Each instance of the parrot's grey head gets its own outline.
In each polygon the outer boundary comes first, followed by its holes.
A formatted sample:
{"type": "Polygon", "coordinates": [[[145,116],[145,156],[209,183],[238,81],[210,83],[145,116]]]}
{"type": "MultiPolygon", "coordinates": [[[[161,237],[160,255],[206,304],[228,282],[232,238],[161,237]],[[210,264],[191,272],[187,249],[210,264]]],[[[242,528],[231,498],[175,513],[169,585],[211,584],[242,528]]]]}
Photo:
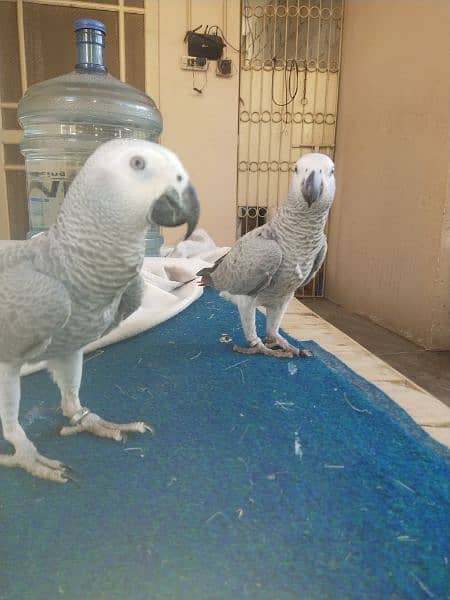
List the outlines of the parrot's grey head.
{"type": "Polygon", "coordinates": [[[88,160],[86,164],[89,171],[88,177],[98,177],[98,182],[105,188],[105,197],[110,199],[110,209],[121,222],[144,229],[152,222],[162,226],[172,227],[187,223],[186,238],[190,236],[197,224],[199,216],[199,204],[196,193],[191,184],[188,174],[175,154],[160,144],[142,140],[111,140],[99,147],[88,160]]]}
{"type": "Polygon", "coordinates": [[[330,208],[334,198],[335,190],[334,163],[327,155],[319,153],[310,153],[301,157],[296,163],[291,184],[291,194],[301,202],[309,209],[315,208],[321,210],[326,210],[330,208]]]}

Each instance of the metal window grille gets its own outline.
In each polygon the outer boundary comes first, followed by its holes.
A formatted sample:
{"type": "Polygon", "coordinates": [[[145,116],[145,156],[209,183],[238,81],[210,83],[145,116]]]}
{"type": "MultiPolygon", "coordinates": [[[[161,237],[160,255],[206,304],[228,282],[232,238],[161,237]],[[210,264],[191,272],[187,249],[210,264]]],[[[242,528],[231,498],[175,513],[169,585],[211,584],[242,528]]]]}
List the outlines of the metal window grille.
{"type": "MultiPolygon", "coordinates": [[[[264,213],[264,218],[270,218],[287,196],[290,175],[298,158],[308,152],[323,152],[334,158],[339,81],[343,15],[343,0],[244,0],[242,10],[239,127],[238,181],[237,208],[238,236],[261,223],[252,215],[264,213]]],[[[322,296],[324,292],[324,268],[305,289],[297,291],[299,296],[322,296]]]]}

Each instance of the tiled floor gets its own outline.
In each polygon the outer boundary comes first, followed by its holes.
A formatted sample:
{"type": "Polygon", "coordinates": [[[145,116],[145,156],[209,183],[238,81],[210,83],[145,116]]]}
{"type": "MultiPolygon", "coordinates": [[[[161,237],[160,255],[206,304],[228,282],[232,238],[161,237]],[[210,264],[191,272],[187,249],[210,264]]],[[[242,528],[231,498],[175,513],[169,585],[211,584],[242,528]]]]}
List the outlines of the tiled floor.
{"type": "Polygon", "coordinates": [[[427,351],[404,338],[383,328],[364,318],[349,312],[326,299],[317,298],[302,299],[302,303],[336,327],[351,337],[360,344],[446,404],[450,407],[450,352],[441,352],[427,351]]]}
{"type": "MultiPolygon", "coordinates": [[[[372,337],[368,336],[364,337],[361,331],[361,323],[353,329],[348,325],[353,322],[348,315],[342,315],[339,329],[305,304],[316,303],[315,308],[325,313],[326,305],[317,306],[317,300],[305,300],[304,304],[294,298],[290,304],[282,322],[282,327],[289,333],[300,340],[312,339],[339,358],[357,373],[375,384],[401,406],[420,425],[433,437],[439,441],[450,446],[450,409],[437,396],[444,396],[447,374],[438,369],[442,380],[439,384],[438,395],[436,385],[431,393],[416,383],[409,377],[393,367],[391,357],[400,356],[398,352],[409,354],[409,361],[420,361],[420,355],[425,353],[412,344],[415,350],[403,344],[411,344],[398,336],[395,342],[398,346],[393,346],[383,334],[384,330],[375,326],[378,331],[372,337]],[[355,329],[359,326],[359,334],[355,329]],[[345,326],[347,333],[343,332],[345,326]],[[347,326],[343,321],[347,320],[347,326]]],[[[427,375],[422,373],[422,385],[433,380],[432,372],[427,375]]],[[[332,307],[328,307],[328,318],[332,318],[332,307]]],[[[425,369],[415,369],[416,374],[425,369]]]]}

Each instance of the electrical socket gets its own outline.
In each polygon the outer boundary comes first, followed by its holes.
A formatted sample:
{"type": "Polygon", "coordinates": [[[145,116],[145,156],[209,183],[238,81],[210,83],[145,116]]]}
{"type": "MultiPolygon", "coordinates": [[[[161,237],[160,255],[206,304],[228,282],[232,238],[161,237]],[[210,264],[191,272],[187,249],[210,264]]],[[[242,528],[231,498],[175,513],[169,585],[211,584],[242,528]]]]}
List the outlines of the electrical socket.
{"type": "Polygon", "coordinates": [[[231,77],[233,74],[233,64],[230,58],[223,58],[218,60],[217,59],[216,71],[216,75],[220,77],[231,77]]]}
{"type": "Polygon", "coordinates": [[[180,67],[185,70],[202,71],[208,71],[208,61],[206,58],[187,56],[182,56],[180,59],[180,67]]]}

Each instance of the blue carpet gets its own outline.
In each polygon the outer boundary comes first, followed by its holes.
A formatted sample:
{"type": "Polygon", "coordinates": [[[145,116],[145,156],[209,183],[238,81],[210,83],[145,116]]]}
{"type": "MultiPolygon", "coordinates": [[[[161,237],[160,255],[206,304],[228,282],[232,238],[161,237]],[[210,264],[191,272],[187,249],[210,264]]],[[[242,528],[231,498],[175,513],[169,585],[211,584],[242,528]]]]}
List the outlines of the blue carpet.
{"type": "Polygon", "coordinates": [[[64,421],[57,411],[58,391],[45,372],[23,379],[22,423],[42,453],[70,464],[80,477],[80,486],[45,483],[17,470],[0,470],[0,600],[106,599],[157,600],[311,600],[372,599],[377,600],[444,599],[448,596],[449,453],[420,430],[390,399],[312,342],[303,345],[314,350],[315,358],[284,360],[237,355],[219,338],[226,333],[236,341],[243,342],[235,308],[209,292],[179,316],[143,334],[87,358],[82,388],[82,402],[106,417],[120,422],[142,418],[156,425],[157,436],[136,435],[123,445],[85,435],[61,439],[54,432],[64,421]]]}

